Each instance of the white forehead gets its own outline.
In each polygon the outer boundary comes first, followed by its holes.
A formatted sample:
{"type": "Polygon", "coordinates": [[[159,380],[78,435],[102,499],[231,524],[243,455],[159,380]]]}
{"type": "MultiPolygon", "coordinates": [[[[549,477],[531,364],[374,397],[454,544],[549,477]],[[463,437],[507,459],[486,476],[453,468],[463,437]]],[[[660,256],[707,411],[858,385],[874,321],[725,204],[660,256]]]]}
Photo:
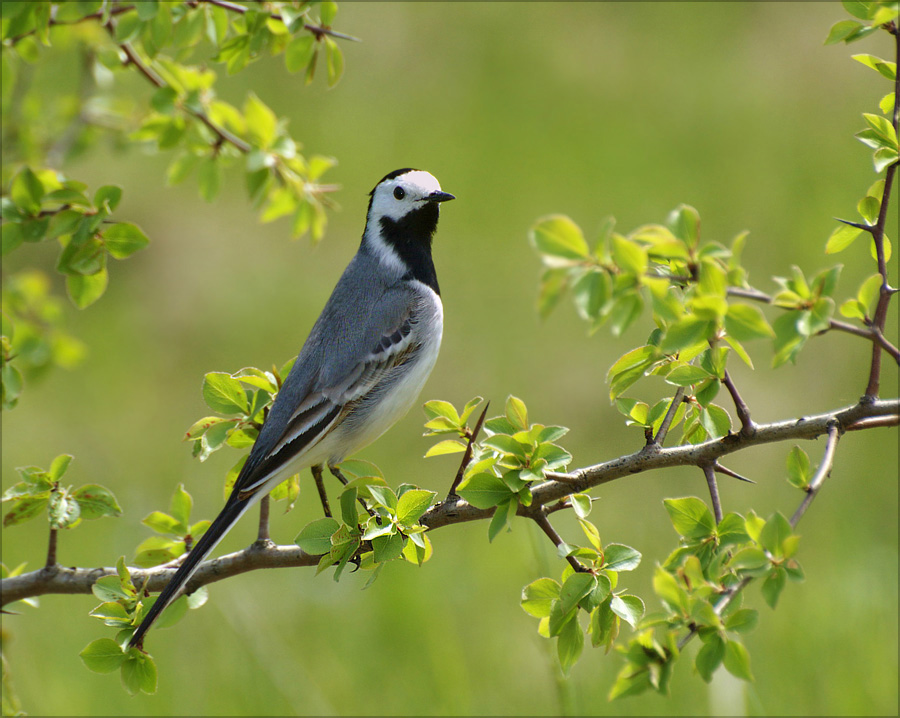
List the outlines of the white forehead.
{"type": "Polygon", "coordinates": [[[376,186],[372,199],[372,211],[375,216],[399,219],[407,214],[419,205],[422,199],[436,192],[440,192],[441,188],[437,179],[427,171],[413,170],[388,180],[384,180],[376,186]],[[398,199],[395,195],[396,187],[401,187],[404,191],[402,199],[398,199]]]}
{"type": "Polygon", "coordinates": [[[442,191],[440,185],[437,179],[427,171],[415,170],[397,177],[393,181],[408,189],[412,188],[423,196],[436,192],[442,191]]]}

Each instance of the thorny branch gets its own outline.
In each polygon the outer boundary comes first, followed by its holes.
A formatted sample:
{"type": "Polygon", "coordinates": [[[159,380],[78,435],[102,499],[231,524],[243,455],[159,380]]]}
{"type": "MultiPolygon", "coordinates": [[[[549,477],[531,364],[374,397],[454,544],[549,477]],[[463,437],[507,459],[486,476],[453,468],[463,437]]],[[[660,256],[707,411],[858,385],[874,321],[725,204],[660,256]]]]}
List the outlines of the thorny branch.
{"type": "MultiPolygon", "coordinates": [[[[832,469],[836,446],[841,433],[840,423],[836,420],[828,424],[827,431],[828,437],[822,462],[806,489],[806,495],[789,522],[794,529],[817,494],[832,469]]],[[[732,600],[754,579],[748,575],[735,585],[725,590],[721,595],[714,608],[715,613],[720,617],[732,600]]],[[[692,628],[679,640],[678,647],[680,651],[697,634],[696,629],[692,628]]],[[[721,520],[721,515],[717,514],[717,522],[721,520]]]]}
{"type": "MultiPolygon", "coordinates": [[[[759,425],[752,437],[735,434],[693,445],[684,445],[667,448],[649,445],[632,454],[566,474],[547,473],[545,481],[534,486],[532,506],[518,508],[517,514],[531,519],[537,510],[555,511],[564,497],[622,478],[656,469],[674,466],[715,466],[720,457],[753,447],[776,442],[813,439],[827,433],[831,444],[842,431],[894,426],[900,422],[900,399],[867,401],[819,415],[759,425]]],[[[318,565],[319,557],[304,553],[299,547],[256,543],[243,550],[203,562],[187,585],[187,592],[234,575],[260,569],[318,565]]],[[[71,568],[53,565],[25,574],[0,580],[0,605],[34,596],[61,593],[90,593],[92,585],[102,576],[117,574],[114,567],[88,568],[71,568]]],[[[451,499],[432,506],[419,521],[429,530],[464,522],[489,519],[494,509],[478,509],[460,498],[451,499]]],[[[157,567],[149,569],[130,568],[134,580],[150,592],[160,591],[174,573],[175,567],[157,567]]],[[[811,497],[819,490],[833,459],[833,447],[811,483],[816,485],[811,497]]],[[[812,501],[809,494],[803,501],[812,501]]]]}

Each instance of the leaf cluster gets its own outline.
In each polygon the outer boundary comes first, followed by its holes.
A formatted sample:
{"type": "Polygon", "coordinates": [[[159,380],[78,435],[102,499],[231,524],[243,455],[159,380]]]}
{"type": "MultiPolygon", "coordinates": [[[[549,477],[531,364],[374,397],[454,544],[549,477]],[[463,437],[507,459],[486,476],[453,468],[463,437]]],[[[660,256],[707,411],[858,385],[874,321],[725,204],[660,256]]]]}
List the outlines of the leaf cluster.
{"type": "Polygon", "coordinates": [[[69,453],[55,457],[48,470],[35,466],[21,467],[17,469],[22,480],[9,488],[2,496],[2,503],[9,503],[12,507],[3,517],[3,527],[16,525],[33,518],[45,511],[51,529],[63,529],[74,528],[83,520],[91,520],[107,516],[120,516],[121,509],[115,497],[109,489],[97,484],[85,484],[76,488],[62,484],[62,480],[73,458],[69,453]]]}
{"type": "Polygon", "coordinates": [[[610,692],[610,698],[624,697],[652,689],[665,694],[675,659],[679,657],[683,643],[678,641],[678,633],[698,634],[702,644],[694,659],[694,669],[706,683],[721,665],[739,679],[752,680],[748,651],[734,634],[744,633],[756,626],[758,611],[741,607],[739,590],[750,578],[762,578],[762,597],[774,609],[787,577],[801,581],[803,572],[794,558],[799,542],[788,521],[778,512],[765,521],[751,511],[746,518],[736,513],[726,514],[718,524],[704,502],[694,497],[665,500],[664,504],[674,528],[681,537],[681,545],[655,570],[652,587],[664,610],[646,615],[638,626],[640,633],[625,646],[618,647],[625,661],[610,692]]]}
{"type": "Polygon", "coordinates": [[[540,619],[538,631],[541,636],[557,640],[557,654],[563,673],[567,674],[582,654],[586,634],[594,647],[602,646],[608,651],[615,643],[623,620],[634,628],[644,614],[645,607],[642,599],[621,589],[617,590],[619,573],[634,570],[640,563],[642,555],[634,548],[618,543],[602,544],[597,527],[587,519],[591,506],[591,498],[584,494],[575,494],[568,498],[589,543],[585,546],[572,546],[564,543],[557,548],[560,557],[576,557],[586,569],[577,572],[570,564],[564,567],[560,583],[548,577],[540,578],[526,586],[522,591],[521,606],[529,614],[540,619]],[[579,619],[583,610],[585,629],[579,619]]]}
{"type": "Polygon", "coordinates": [[[294,540],[306,554],[321,555],[316,573],[335,565],[334,580],[338,581],[348,563],[353,561],[359,569],[371,572],[366,587],[376,580],[386,563],[399,559],[419,566],[432,557],[433,549],[431,542],[419,521],[432,504],[436,493],[403,483],[395,490],[389,487],[379,469],[369,462],[357,461],[346,461],[341,464],[341,472],[353,477],[343,488],[339,497],[341,520],[328,516],[306,525],[294,540]]]}
{"type": "MultiPolygon", "coordinates": [[[[122,683],[126,690],[133,695],[140,692],[151,694],[157,691],[157,668],[153,657],[136,647],[129,647],[128,643],[135,630],[157,599],[146,595],[135,587],[123,556],[116,563],[116,575],[105,576],[97,580],[92,589],[94,595],[102,602],[91,611],[90,615],[102,621],[106,626],[117,629],[115,638],[100,638],[89,643],[79,654],[86,667],[93,672],[104,674],[119,670],[122,683]]],[[[170,627],[179,621],[189,608],[198,608],[207,601],[207,592],[204,587],[187,596],[181,596],[167,607],[156,624],[158,628],[170,627]]]]}

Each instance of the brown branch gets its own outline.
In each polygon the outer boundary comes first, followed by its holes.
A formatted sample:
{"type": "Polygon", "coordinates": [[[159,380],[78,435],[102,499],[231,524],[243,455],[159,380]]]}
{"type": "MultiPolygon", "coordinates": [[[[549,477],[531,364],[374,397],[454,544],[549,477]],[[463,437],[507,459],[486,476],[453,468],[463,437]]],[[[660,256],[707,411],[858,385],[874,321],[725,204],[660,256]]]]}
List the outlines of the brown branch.
{"type": "MultiPolygon", "coordinates": [[[[558,549],[565,544],[561,537],[552,525],[542,508],[538,507],[535,510],[527,512],[526,516],[534,521],[554,544],[558,549]]],[[[575,571],[580,572],[586,572],[590,570],[582,564],[573,556],[567,555],[566,559],[575,571]]]]}
{"type": "MultiPolygon", "coordinates": [[[[829,329],[824,331],[834,330],[855,335],[873,342],[879,345],[893,357],[900,364],[900,349],[892,344],[884,335],[883,331],[873,326],[862,328],[837,319],[829,319],[829,329]]],[[[728,295],[772,305],[774,297],[754,288],[730,287],[726,290],[728,295]]]]}
{"type": "MultiPolygon", "coordinates": [[[[240,14],[245,14],[249,8],[224,0],[188,0],[187,4],[192,7],[197,7],[201,3],[205,3],[213,5],[232,12],[236,12],[240,14]]],[[[326,35],[340,39],[357,42],[362,42],[359,38],[335,31],[330,28],[326,27],[309,24],[304,24],[303,27],[318,37],[324,35],[326,35]]],[[[279,14],[271,13],[269,17],[284,22],[283,17],[279,14]]]]}
{"type": "Polygon", "coordinates": [[[266,542],[270,541],[269,525],[270,503],[270,498],[268,494],[260,500],[259,523],[257,541],[260,542],[266,542]]]}
{"type": "Polygon", "coordinates": [[[483,410],[474,428],[468,435],[468,443],[456,475],[451,485],[447,498],[450,499],[457,497],[456,490],[463,478],[466,469],[471,461],[473,450],[473,446],[483,426],[490,403],[489,400],[485,405],[483,410]]]}
{"type": "MultiPolygon", "coordinates": [[[[203,562],[187,584],[186,593],[190,593],[205,585],[243,573],[260,569],[311,566],[317,565],[320,557],[304,553],[299,547],[273,545],[262,548],[255,544],[240,551],[203,562]]],[[[90,569],[55,566],[49,569],[44,568],[18,576],[0,580],[0,605],[30,597],[51,594],[90,594],[94,583],[103,576],[117,575],[116,567],[103,567],[90,569]]],[[[150,593],[161,591],[178,569],[170,566],[146,569],[129,568],[133,581],[150,593]]]]}
{"type": "MultiPolygon", "coordinates": [[[[105,14],[103,10],[101,10],[67,22],[57,20],[51,16],[48,24],[50,27],[75,25],[84,22],[96,20],[102,20],[105,14]]],[[[109,10],[108,15],[114,16],[134,10],[135,6],[118,6],[109,10]]],[[[7,40],[9,44],[14,45],[26,37],[33,35],[37,33],[37,29],[33,29],[7,40]]]]}
{"type": "Polygon", "coordinates": [[[322,465],[313,465],[311,470],[323,510],[325,517],[332,517],[332,515],[327,494],[322,477],[322,465]]]}
{"type": "Polygon", "coordinates": [[[742,426],[741,433],[747,436],[751,436],[756,429],[751,419],[749,409],[738,391],[727,370],[725,370],[724,375],[723,382],[730,394],[735,405],[737,414],[742,426]]]}
{"type": "Polygon", "coordinates": [[[51,527],[49,530],[49,534],[47,555],[45,565],[45,569],[51,569],[57,565],[58,528],[51,527]]]}
{"type": "Polygon", "coordinates": [[[828,426],[828,437],[823,459],[818,469],[806,488],[806,496],[790,520],[791,527],[794,529],[818,493],[824,481],[830,473],[833,465],[835,451],[841,432],[839,423],[835,421],[828,426]]]}
{"type": "MultiPolygon", "coordinates": [[[[180,107],[183,111],[199,120],[217,136],[217,142],[227,142],[245,154],[249,153],[252,149],[251,145],[224,128],[217,125],[204,112],[184,107],[180,107]]],[[[127,63],[132,65],[150,82],[158,88],[169,87],[168,83],[148,64],[147,65],[129,42],[117,43],[127,56],[127,63]]],[[[115,27],[111,19],[105,26],[113,39],[115,27]]]]}
{"type": "Polygon", "coordinates": [[[657,433],[653,438],[652,441],[648,446],[661,447],[664,442],[675,414],[684,397],[685,391],[685,387],[679,387],[675,394],[657,433]]]}
{"type": "MultiPolygon", "coordinates": [[[[714,466],[719,457],[742,450],[771,443],[814,438],[838,430],[872,428],[876,426],[895,425],[900,421],[900,398],[860,403],[815,416],[759,425],[752,438],[735,434],[698,444],[665,448],[648,446],[635,453],[568,473],[566,481],[547,480],[533,487],[531,507],[518,506],[517,514],[531,519],[549,503],[555,511],[558,502],[568,496],[631,475],[673,466],[714,466]]],[[[254,544],[244,550],[202,563],[187,586],[188,593],[210,583],[238,574],[259,569],[318,565],[319,557],[306,554],[296,546],[261,545],[254,544]]],[[[60,593],[90,593],[92,584],[102,576],[117,573],[113,567],[90,569],[55,566],[0,580],[0,605],[32,596],[60,593]]],[[[495,509],[479,509],[461,499],[440,502],[429,509],[419,521],[430,530],[463,522],[490,519],[495,509]]],[[[133,579],[152,592],[161,590],[175,572],[173,566],[147,569],[131,568],[133,579]]]]}
{"type": "MultiPolygon", "coordinates": [[[[893,292],[888,283],[887,263],[884,244],[885,230],[892,187],[898,163],[894,162],[886,171],[885,181],[878,218],[871,232],[876,251],[878,270],[882,277],[882,282],[878,301],[873,319],[873,328],[881,332],[884,328],[889,304],[893,292]]],[[[873,347],[869,378],[865,395],[869,400],[877,397],[880,388],[881,346],[876,343],[873,347]]],[[[894,104],[892,121],[895,137],[900,131],[900,76],[895,73],[894,88],[894,104]]],[[[895,51],[895,66],[900,66],[900,33],[896,32],[897,25],[894,23],[895,51]]]]}

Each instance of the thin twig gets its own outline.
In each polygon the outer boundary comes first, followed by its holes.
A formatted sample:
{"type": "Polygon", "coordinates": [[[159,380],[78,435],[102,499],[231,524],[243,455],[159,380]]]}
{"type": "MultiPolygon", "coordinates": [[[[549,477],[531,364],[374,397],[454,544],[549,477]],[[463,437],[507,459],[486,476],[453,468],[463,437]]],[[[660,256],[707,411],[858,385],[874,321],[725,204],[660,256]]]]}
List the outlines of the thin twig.
{"type": "MultiPolygon", "coordinates": [[[[529,513],[528,517],[534,521],[555,545],[558,548],[565,543],[561,537],[556,531],[543,511],[539,509],[529,513]]],[[[566,559],[575,571],[580,572],[586,572],[590,570],[580,563],[577,559],[572,556],[566,556],[566,559]]]]}
{"type": "MultiPolygon", "coordinates": [[[[317,36],[326,35],[345,40],[357,42],[362,42],[359,38],[335,31],[329,28],[310,24],[304,24],[304,28],[317,36]]],[[[242,14],[247,12],[247,8],[225,0],[190,0],[187,4],[194,7],[198,6],[200,2],[211,4],[230,11],[242,14]]],[[[270,17],[274,19],[284,21],[281,15],[272,13],[270,17]]]]}
{"type": "Polygon", "coordinates": [[[468,443],[456,475],[452,483],[447,496],[447,500],[457,498],[456,490],[463,478],[466,469],[471,461],[473,453],[473,446],[483,426],[490,403],[489,400],[485,405],[477,422],[474,428],[468,436],[468,443]]]}
{"type": "MultiPolygon", "coordinates": [[[[95,20],[101,20],[104,16],[104,11],[100,10],[86,15],[71,21],[58,21],[52,16],[48,23],[50,27],[75,25],[84,22],[95,20]]],[[[11,45],[14,45],[26,37],[36,34],[38,30],[35,28],[7,40],[11,45]]],[[[109,16],[114,16],[134,10],[135,6],[118,6],[109,10],[109,16]]]]}
{"type": "Polygon", "coordinates": [[[49,535],[47,555],[45,566],[45,568],[51,568],[57,565],[57,551],[58,529],[52,526],[49,530],[49,535]]]}
{"type": "Polygon", "coordinates": [[[741,433],[746,436],[751,436],[755,430],[755,426],[751,419],[749,409],[737,389],[727,370],[724,371],[723,383],[730,393],[735,406],[738,417],[742,424],[741,433]]]}
{"type": "Polygon", "coordinates": [[[841,432],[838,422],[833,422],[828,429],[828,437],[824,454],[821,464],[806,488],[806,496],[790,520],[790,524],[794,529],[818,493],[825,479],[830,474],[833,464],[835,451],[841,432]]]}
{"type": "Polygon", "coordinates": [[[721,523],[723,516],[722,508],[716,480],[715,464],[705,464],[702,467],[707,483],[713,508],[716,524],[721,523]]]}
{"type": "Polygon", "coordinates": [[[851,431],[894,426],[900,425],[900,416],[895,416],[873,417],[861,419],[845,427],[844,431],[851,431]]]}
{"type": "MultiPolygon", "coordinates": [[[[245,154],[249,153],[252,149],[251,145],[224,128],[217,125],[202,111],[181,107],[184,111],[199,120],[211,130],[218,138],[220,142],[227,142],[245,154]]],[[[132,64],[147,80],[159,88],[168,87],[166,82],[151,66],[146,63],[128,42],[117,43],[125,53],[128,60],[128,64],[132,64]]],[[[104,26],[114,38],[114,26],[111,20],[104,26]]]]}
{"type": "Polygon", "coordinates": [[[259,522],[257,541],[260,542],[266,542],[270,540],[269,525],[270,503],[270,499],[269,495],[265,495],[260,501],[259,522]]]}
{"type": "Polygon", "coordinates": [[[332,517],[332,515],[326,490],[324,486],[322,475],[322,469],[321,465],[315,465],[309,468],[313,476],[323,510],[326,517],[332,517]]]}
{"type": "Polygon", "coordinates": [[[676,412],[684,397],[685,391],[685,387],[679,387],[675,394],[657,433],[652,440],[651,445],[661,447],[664,442],[676,412]]]}
{"type": "MultiPolygon", "coordinates": [[[[828,426],[828,439],[822,462],[807,488],[807,492],[802,502],[790,521],[791,528],[795,528],[822,485],[832,468],[835,450],[840,434],[840,424],[835,420],[828,426]]],[[[723,592],[714,608],[714,612],[720,616],[732,601],[752,580],[752,576],[746,576],[739,583],[723,592]]],[[[697,633],[696,628],[692,628],[678,641],[678,647],[680,651],[697,633]]]]}
{"type": "MultiPolygon", "coordinates": [[[[862,328],[837,319],[829,319],[829,329],[824,331],[834,330],[852,334],[868,340],[880,345],[886,351],[900,364],[900,350],[885,338],[881,330],[875,327],[862,328]]],[[[751,300],[771,305],[774,301],[772,296],[754,288],[728,287],[727,295],[751,300]]]]}

